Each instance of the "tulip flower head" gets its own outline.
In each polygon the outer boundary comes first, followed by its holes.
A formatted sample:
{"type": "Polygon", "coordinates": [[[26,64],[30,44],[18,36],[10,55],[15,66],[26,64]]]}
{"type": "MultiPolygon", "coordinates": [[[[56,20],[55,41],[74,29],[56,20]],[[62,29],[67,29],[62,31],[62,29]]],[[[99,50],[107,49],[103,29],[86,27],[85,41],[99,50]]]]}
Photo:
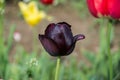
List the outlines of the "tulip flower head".
{"type": "Polygon", "coordinates": [[[31,1],[31,2],[27,4],[22,2],[19,2],[19,6],[25,20],[29,25],[33,27],[37,24],[43,19],[44,19],[46,15],[44,11],[39,11],[37,7],[35,2],[33,1],[31,1]]]}
{"type": "Polygon", "coordinates": [[[81,34],[79,34],[75,36],[74,37],[71,31],[71,25],[70,25],[65,22],[60,22],[56,24],[54,23],[52,23],[48,25],[45,31],[45,34],[43,35],[39,34],[39,39],[46,51],[52,56],[65,56],[70,54],[74,49],[76,41],[81,40],[85,38],[85,36],[81,34]]]}
{"type": "Polygon", "coordinates": [[[45,5],[49,5],[53,4],[53,1],[55,0],[40,0],[41,3],[45,5]]]}
{"type": "Polygon", "coordinates": [[[92,15],[98,18],[99,17],[104,17],[108,16],[114,18],[115,19],[119,19],[120,17],[120,9],[119,11],[120,7],[120,0],[87,0],[88,7],[92,15]]]}

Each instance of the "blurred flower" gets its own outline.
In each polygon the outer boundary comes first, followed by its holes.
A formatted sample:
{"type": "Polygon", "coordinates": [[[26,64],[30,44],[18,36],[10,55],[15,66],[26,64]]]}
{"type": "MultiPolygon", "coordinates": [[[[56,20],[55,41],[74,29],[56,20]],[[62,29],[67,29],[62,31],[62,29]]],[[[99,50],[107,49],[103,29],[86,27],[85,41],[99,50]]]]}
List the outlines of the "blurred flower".
{"type": "Polygon", "coordinates": [[[21,34],[19,32],[15,32],[13,38],[14,36],[14,40],[17,42],[19,42],[21,39],[21,34]]]}
{"type": "Polygon", "coordinates": [[[38,66],[38,62],[36,58],[30,58],[32,59],[28,62],[26,64],[30,66],[30,67],[37,66],[38,66]]]}
{"type": "Polygon", "coordinates": [[[108,16],[113,17],[111,18],[119,19],[120,17],[120,9],[119,11],[120,7],[120,0],[87,0],[88,7],[93,16],[97,17],[108,16]]]}
{"type": "Polygon", "coordinates": [[[51,16],[46,16],[46,19],[49,21],[53,21],[55,19],[51,16]]]}
{"type": "Polygon", "coordinates": [[[81,40],[85,38],[85,36],[81,34],[79,34],[75,36],[74,37],[71,31],[71,27],[70,29],[71,26],[65,22],[60,22],[56,24],[54,23],[49,24],[45,31],[45,35],[43,35],[39,34],[39,39],[41,42],[46,51],[52,56],[65,56],[70,54],[74,49],[76,41],[81,40]]]}
{"type": "Polygon", "coordinates": [[[55,0],[40,0],[42,4],[46,5],[50,5],[54,3],[52,2],[55,0]]]}
{"type": "Polygon", "coordinates": [[[24,18],[29,25],[33,27],[37,24],[43,19],[44,19],[46,15],[44,11],[39,11],[37,7],[35,2],[33,1],[29,2],[31,3],[26,4],[22,2],[19,2],[19,6],[24,18]]]}

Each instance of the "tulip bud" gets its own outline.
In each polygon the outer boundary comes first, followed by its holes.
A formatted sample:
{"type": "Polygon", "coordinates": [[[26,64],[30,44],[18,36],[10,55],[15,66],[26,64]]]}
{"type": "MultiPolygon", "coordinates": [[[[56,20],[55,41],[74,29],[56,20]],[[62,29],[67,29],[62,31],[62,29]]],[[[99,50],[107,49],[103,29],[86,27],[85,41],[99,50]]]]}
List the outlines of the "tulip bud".
{"type": "Polygon", "coordinates": [[[53,4],[53,1],[55,0],[40,0],[41,3],[45,5],[49,5],[53,4]]]}
{"type": "Polygon", "coordinates": [[[56,24],[54,23],[49,24],[45,31],[45,34],[43,35],[39,34],[39,39],[46,51],[52,56],[65,56],[70,54],[74,49],[76,41],[81,40],[85,38],[85,36],[81,34],[74,36],[73,35],[71,31],[71,25],[68,24],[64,22],[61,22],[56,24]]]}
{"type": "Polygon", "coordinates": [[[107,16],[108,16],[109,11],[108,13],[107,2],[107,0],[87,0],[88,7],[92,15],[96,17],[107,16]]]}
{"type": "Polygon", "coordinates": [[[93,16],[98,17],[96,18],[100,17],[109,16],[115,19],[119,19],[120,17],[120,9],[119,11],[120,7],[120,0],[87,0],[88,8],[93,16]]]}
{"type": "Polygon", "coordinates": [[[37,2],[32,1],[27,4],[23,2],[19,2],[19,5],[21,12],[22,13],[25,20],[31,27],[35,27],[35,25],[37,25],[40,21],[46,17],[46,13],[44,11],[40,11],[37,6],[36,3],[37,2]]]}

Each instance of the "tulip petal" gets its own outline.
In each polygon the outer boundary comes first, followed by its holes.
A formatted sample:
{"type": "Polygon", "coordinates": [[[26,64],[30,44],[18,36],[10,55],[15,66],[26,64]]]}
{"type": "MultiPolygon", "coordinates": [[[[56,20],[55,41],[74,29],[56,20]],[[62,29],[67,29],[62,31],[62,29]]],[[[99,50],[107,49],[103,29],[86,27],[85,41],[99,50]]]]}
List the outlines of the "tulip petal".
{"type": "Polygon", "coordinates": [[[57,45],[61,51],[66,51],[73,42],[73,37],[70,27],[72,27],[68,24],[64,22],[61,22],[57,24],[51,23],[53,24],[48,25],[47,29],[45,31],[45,36],[49,37],[50,38],[55,41],[57,45]]]}
{"type": "Polygon", "coordinates": [[[73,43],[68,50],[66,55],[68,55],[73,51],[75,47],[76,41],[80,40],[85,39],[85,36],[83,34],[79,34],[75,36],[74,35],[74,39],[73,43]]]}
{"type": "Polygon", "coordinates": [[[73,51],[75,47],[75,43],[73,43],[68,50],[66,54],[66,55],[70,55],[68,54],[72,53],[72,51],[73,51]]]}
{"type": "Polygon", "coordinates": [[[71,28],[71,25],[65,22],[60,22],[57,24],[64,24],[71,28]]]}
{"type": "Polygon", "coordinates": [[[55,26],[55,25],[56,24],[52,23],[48,25],[45,31],[45,35],[49,37],[51,36],[50,32],[51,34],[53,30],[55,26]]]}
{"type": "Polygon", "coordinates": [[[100,18],[102,14],[103,17],[104,16],[108,16],[109,12],[108,7],[108,0],[94,0],[95,6],[96,9],[98,14],[97,14],[100,18]]]}
{"type": "Polygon", "coordinates": [[[108,16],[109,15],[108,4],[108,0],[87,0],[88,7],[90,11],[93,15],[93,16],[97,17],[108,16]]]}
{"type": "Polygon", "coordinates": [[[59,49],[54,41],[43,35],[40,35],[39,33],[39,39],[46,51],[52,56],[58,56],[59,52],[59,50],[57,49],[59,49]]]}
{"type": "Polygon", "coordinates": [[[98,17],[96,7],[95,9],[95,5],[94,0],[87,0],[88,7],[90,11],[93,16],[98,17]]]}
{"type": "Polygon", "coordinates": [[[79,34],[75,36],[74,37],[74,43],[79,40],[85,39],[85,36],[83,34],[79,34]]]}
{"type": "Polygon", "coordinates": [[[62,23],[58,23],[58,25],[62,35],[63,35],[64,39],[63,41],[65,42],[65,46],[67,47],[71,46],[71,45],[73,42],[73,35],[71,31],[71,28],[70,27],[72,26],[64,22],[60,22],[62,23]]]}
{"type": "Polygon", "coordinates": [[[109,3],[109,10],[111,17],[116,18],[114,19],[119,19],[120,17],[120,9],[119,11],[120,7],[120,0],[111,0],[107,3],[109,3]]]}

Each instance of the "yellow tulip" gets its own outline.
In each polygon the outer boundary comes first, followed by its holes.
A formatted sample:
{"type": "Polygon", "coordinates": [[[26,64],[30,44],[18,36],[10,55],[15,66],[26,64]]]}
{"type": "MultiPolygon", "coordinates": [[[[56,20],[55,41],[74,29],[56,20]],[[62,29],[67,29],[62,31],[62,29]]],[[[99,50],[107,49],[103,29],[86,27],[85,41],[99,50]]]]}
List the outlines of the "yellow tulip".
{"type": "Polygon", "coordinates": [[[35,2],[33,1],[31,1],[31,2],[27,4],[23,2],[19,2],[19,5],[21,12],[22,13],[25,20],[29,25],[33,27],[37,24],[43,19],[47,16],[46,15],[44,11],[39,11],[37,6],[35,2]]]}

